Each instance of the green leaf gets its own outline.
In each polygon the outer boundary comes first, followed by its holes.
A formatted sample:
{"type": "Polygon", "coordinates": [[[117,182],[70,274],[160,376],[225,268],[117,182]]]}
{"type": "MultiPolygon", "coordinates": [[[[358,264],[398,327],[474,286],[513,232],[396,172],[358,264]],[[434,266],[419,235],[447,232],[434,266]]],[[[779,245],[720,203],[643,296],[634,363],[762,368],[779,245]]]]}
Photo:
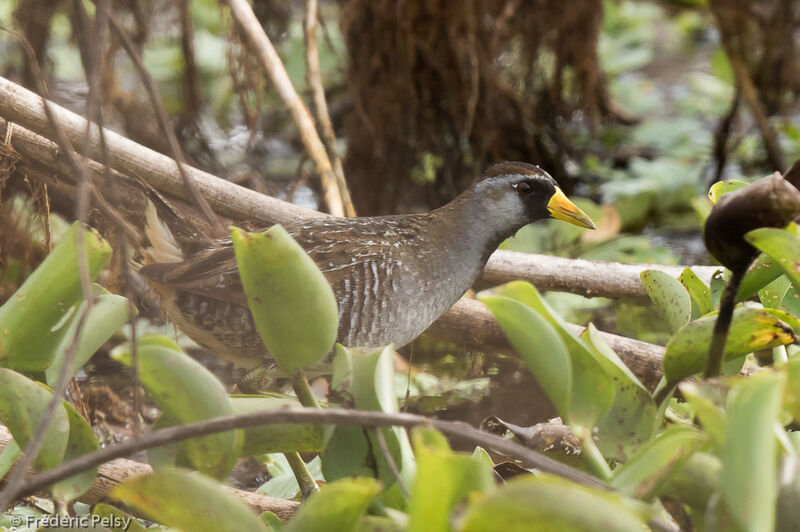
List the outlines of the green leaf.
{"type": "Polygon", "coordinates": [[[796,422],[800,421],[800,356],[792,356],[784,368],[787,374],[787,384],[783,403],[785,407],[793,417],[796,422]]]}
{"type": "Polygon", "coordinates": [[[82,229],[77,221],[62,238],[40,266],[31,274],[16,292],[0,309],[0,359],[7,357],[12,368],[27,371],[43,371],[50,365],[55,355],[55,349],[65,331],[57,326],[67,312],[82,299],[82,293],[78,263],[77,233],[82,231],[87,254],[90,278],[94,279],[111,258],[111,248],[94,230],[82,229]]]}
{"type": "Polygon", "coordinates": [[[417,459],[417,474],[412,488],[409,509],[408,532],[447,532],[451,530],[450,524],[453,511],[461,500],[473,493],[488,493],[494,490],[494,483],[492,471],[481,459],[470,455],[453,453],[443,435],[434,429],[419,426],[412,431],[415,455],[417,459]]]}
{"type": "Polygon", "coordinates": [[[715,308],[719,306],[722,293],[726,286],[726,274],[727,270],[719,269],[712,276],[710,280],[709,288],[712,305],[715,308]]]}
{"type": "MultiPolygon", "coordinates": [[[[713,51],[711,58],[711,72],[714,76],[731,85],[735,85],[735,75],[730,61],[724,49],[720,46],[713,51]]],[[[743,184],[739,187],[748,185],[746,182],[738,181],[725,181],[716,184],[727,183],[739,183],[743,184]]],[[[700,2],[695,3],[700,4],[700,2]]]]}
{"type": "Polygon", "coordinates": [[[320,362],[331,350],[337,334],[338,324],[338,313],[336,299],[326,279],[314,262],[302,248],[279,224],[262,233],[247,233],[235,227],[231,230],[239,271],[256,327],[266,347],[282,369],[289,375],[320,362]]]}
{"type": "MultiPolygon", "coordinates": [[[[285,455],[281,453],[272,453],[265,456],[262,460],[271,478],[256,489],[256,493],[284,499],[295,499],[300,495],[301,490],[296,477],[285,455]]],[[[313,478],[317,481],[324,481],[321,469],[321,461],[319,456],[318,456],[306,465],[313,478]]]]}
{"type": "Polygon", "coordinates": [[[406,532],[406,527],[400,522],[401,519],[394,520],[387,517],[381,517],[366,515],[361,518],[353,529],[353,532],[406,532]]]}
{"type": "MultiPolygon", "coordinates": [[[[791,327],[764,309],[746,306],[735,309],[725,349],[726,360],[740,357],[754,351],[791,343],[796,341],[791,327]]],[[[713,314],[689,323],[676,332],[667,344],[663,361],[664,375],[669,383],[675,383],[686,377],[699,372],[704,368],[713,329],[718,315],[713,314]]]]}
{"type": "Polygon", "coordinates": [[[702,383],[687,381],[680,385],[681,393],[688,404],[694,409],[695,415],[705,431],[710,437],[715,446],[721,448],[724,443],[727,426],[727,416],[721,405],[724,405],[724,396],[720,387],[710,383],[702,383]]]}
{"type": "Polygon", "coordinates": [[[743,280],[737,297],[737,301],[744,301],[750,298],[760,290],[783,274],[784,270],[776,260],[767,255],[761,253],[750,267],[743,280]]]}
{"type": "Polygon", "coordinates": [[[674,426],[667,429],[656,438],[640,449],[638,453],[632,457],[615,471],[611,484],[616,490],[625,495],[648,501],[660,495],[664,485],[677,468],[707,441],[707,437],[701,432],[688,426],[674,426]]]}
{"type": "Polygon", "coordinates": [[[572,367],[570,357],[566,347],[558,334],[548,322],[524,303],[507,297],[488,295],[481,295],[480,300],[489,308],[513,347],[525,362],[550,400],[559,415],[567,420],[569,413],[569,404],[572,387],[572,367]]]}
{"type": "MultiPolygon", "coordinates": [[[[19,447],[24,448],[40,425],[42,417],[53,394],[43,386],[9,369],[0,368],[0,420],[10,431],[19,447]]],[[[62,462],[69,438],[70,424],[66,410],[60,404],[56,409],[52,422],[46,432],[41,450],[33,462],[34,466],[41,470],[52,468],[62,462]]]]}
{"type": "Polygon", "coordinates": [[[785,276],[781,275],[758,291],[758,298],[763,306],[769,308],[779,308],[787,292],[791,286],[791,281],[785,276]]]}
{"type": "MultiPolygon", "coordinates": [[[[138,375],[140,381],[165,415],[183,424],[233,414],[233,409],[224,387],[219,380],[199,363],[184,353],[165,346],[162,340],[142,337],[138,343],[138,375]]],[[[241,445],[240,431],[213,434],[185,441],[181,445],[191,463],[200,471],[218,478],[223,478],[228,475],[240,453],[241,445]]],[[[112,358],[130,367],[131,355],[128,345],[112,350],[112,358]]]]}
{"type": "MultiPolygon", "coordinates": [[[[124,297],[111,294],[96,284],[94,289],[100,292],[84,322],[73,361],[73,369],[72,374],[86,363],[91,357],[129,318],[129,301],[124,297]]],[[[61,369],[66,351],[72,343],[81,317],[87,305],[84,300],[73,314],[58,345],[55,350],[54,360],[47,369],[45,373],[48,384],[53,385],[57,382],[61,369]]]]}
{"type": "Polygon", "coordinates": [[[672,333],[690,321],[692,312],[692,303],[689,293],[680,282],[664,272],[653,270],[645,270],[639,276],[658,313],[667,323],[672,333]]]}
{"type": "Polygon", "coordinates": [[[714,205],[718,202],[722,195],[746,187],[749,183],[739,180],[724,180],[716,183],[711,186],[708,195],[710,200],[714,205]]]}
{"type": "MultiPolygon", "coordinates": [[[[382,349],[369,349],[347,348],[337,344],[337,353],[334,362],[334,372],[331,384],[332,397],[348,398],[348,404],[341,405],[358,409],[397,413],[397,401],[394,389],[393,349],[389,346],[382,349]]],[[[326,436],[322,459],[324,477],[330,481],[355,475],[367,477],[375,475],[386,487],[395,483],[395,477],[382,452],[374,431],[365,431],[361,427],[343,426],[333,426],[326,436]]],[[[405,430],[398,427],[386,427],[380,429],[390,453],[404,480],[409,483],[413,475],[413,453],[405,430]]]]}
{"type": "Polygon", "coordinates": [[[554,476],[544,474],[534,477],[525,477],[513,480],[492,494],[469,506],[458,527],[458,532],[505,532],[594,531],[611,530],[619,532],[647,530],[647,519],[640,510],[634,508],[619,495],[582,486],[554,476]]]}
{"type": "Polygon", "coordinates": [[[731,390],[728,397],[728,424],[725,443],[722,453],[722,493],[728,510],[736,521],[744,530],[770,532],[774,529],[777,479],[776,457],[777,443],[774,430],[780,413],[780,402],[786,375],[781,373],[765,371],[750,378],[741,380],[731,390]]]}
{"type": "Polygon", "coordinates": [[[380,491],[380,485],[375,479],[355,477],[340,480],[322,486],[320,492],[314,495],[301,505],[296,514],[282,530],[286,532],[348,532],[352,530],[371,502],[380,491]]]}
{"type": "Polygon", "coordinates": [[[656,428],[656,419],[657,407],[651,395],[638,379],[601,337],[591,322],[581,336],[586,344],[593,352],[606,374],[610,376],[615,389],[614,402],[609,412],[598,424],[596,438],[599,447],[605,457],[623,461],[651,438],[656,428]]]}
{"type": "Polygon", "coordinates": [[[8,443],[0,452],[0,478],[4,478],[14,464],[21,453],[21,450],[15,440],[11,439],[8,443]]]}
{"type": "MultiPolygon", "coordinates": [[[[68,440],[64,455],[63,461],[67,461],[92,452],[99,450],[100,446],[89,424],[68,401],[62,401],[68,417],[70,426],[68,440]]],[[[51,491],[54,500],[66,503],[78,498],[91,488],[99,470],[95,467],[58,482],[52,486],[51,491]]]]}
{"type": "Polygon", "coordinates": [[[110,494],[112,498],[120,501],[142,513],[152,520],[177,529],[194,531],[211,530],[216,532],[267,531],[266,527],[247,505],[234,495],[228,492],[217,482],[201,474],[179,469],[165,469],[157,472],[132,478],[115,487],[110,494]]]}
{"type": "Polygon", "coordinates": [[[678,468],[676,472],[666,479],[662,494],[687,505],[694,510],[702,513],[706,511],[712,496],[719,493],[720,486],[721,462],[717,456],[701,452],[695,452],[678,468]]]}
{"type": "Polygon", "coordinates": [[[696,319],[712,311],[713,307],[711,301],[709,288],[703,282],[690,268],[686,268],[681,274],[678,279],[688,293],[691,299],[692,313],[692,319],[696,319]]]}
{"type": "MultiPolygon", "coordinates": [[[[319,452],[322,448],[322,439],[318,430],[313,425],[293,424],[270,424],[261,426],[244,429],[244,440],[240,456],[250,456],[261,454],[292,452],[319,452]]],[[[295,397],[284,396],[234,395],[230,399],[234,414],[239,414],[269,410],[290,406],[302,406],[295,397]]]]}
{"type": "Polygon", "coordinates": [[[147,529],[142,525],[132,516],[117,508],[105,503],[98,503],[92,509],[92,515],[95,515],[101,521],[97,524],[107,527],[114,532],[143,532],[147,529]]]}
{"type": "Polygon", "coordinates": [[[548,322],[558,332],[570,355],[572,371],[572,387],[568,420],[569,424],[591,428],[607,415],[614,401],[614,388],[610,377],[606,374],[590,349],[583,341],[567,329],[565,322],[549,307],[533,285],[520,281],[515,281],[490,290],[488,295],[508,297],[519,301],[530,307],[548,322]]]}
{"type": "Polygon", "coordinates": [[[284,528],[284,524],[280,517],[276,514],[270,511],[264,511],[259,516],[262,521],[266,525],[270,532],[276,532],[280,531],[284,528]]]}
{"type": "Polygon", "coordinates": [[[745,240],[761,251],[770,256],[783,270],[795,286],[800,288],[800,237],[785,229],[769,228],[761,228],[749,232],[745,236],[745,240]]]}
{"type": "MultiPolygon", "coordinates": [[[[787,474],[781,483],[778,495],[776,510],[776,524],[775,528],[776,532],[793,532],[800,529],[800,465],[795,458],[793,467],[788,462],[784,467],[788,469],[787,474]],[[788,483],[786,480],[788,476],[788,483]]],[[[795,457],[800,453],[800,435],[796,432],[791,432],[786,435],[794,452],[795,457]]]]}

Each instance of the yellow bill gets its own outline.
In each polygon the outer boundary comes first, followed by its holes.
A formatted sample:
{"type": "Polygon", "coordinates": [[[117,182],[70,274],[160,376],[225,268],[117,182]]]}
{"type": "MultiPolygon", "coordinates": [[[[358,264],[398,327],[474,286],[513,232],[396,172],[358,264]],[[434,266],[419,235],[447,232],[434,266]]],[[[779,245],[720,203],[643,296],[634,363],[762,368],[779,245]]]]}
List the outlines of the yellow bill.
{"type": "Polygon", "coordinates": [[[583,211],[570,201],[559,187],[555,187],[555,193],[548,202],[547,207],[551,217],[568,222],[574,225],[591,229],[596,229],[596,225],[583,211]]]}

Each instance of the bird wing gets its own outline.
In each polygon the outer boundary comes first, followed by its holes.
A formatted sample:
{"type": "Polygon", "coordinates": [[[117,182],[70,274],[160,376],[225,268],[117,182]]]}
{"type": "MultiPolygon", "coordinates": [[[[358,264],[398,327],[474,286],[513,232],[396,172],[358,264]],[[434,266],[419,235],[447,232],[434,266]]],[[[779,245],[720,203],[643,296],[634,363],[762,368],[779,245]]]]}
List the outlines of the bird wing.
{"type": "Polygon", "coordinates": [[[242,286],[232,245],[222,245],[213,249],[199,251],[183,262],[161,263],[154,263],[143,266],[140,270],[140,274],[152,281],[180,291],[184,291],[243,306],[247,306],[247,300],[242,286]]]}
{"type": "MultiPolygon", "coordinates": [[[[397,224],[391,217],[378,217],[364,223],[359,219],[330,219],[286,225],[287,232],[302,246],[324,274],[337,296],[359,288],[366,281],[360,271],[367,262],[392,261],[392,255],[400,242],[417,239],[419,235],[419,227],[414,223],[397,224]],[[353,246],[353,253],[342,254],[342,247],[353,246]]],[[[147,264],[140,269],[140,273],[153,282],[165,285],[177,290],[189,292],[242,306],[248,305],[239,274],[231,240],[219,240],[214,248],[198,251],[182,262],[147,264]]]]}

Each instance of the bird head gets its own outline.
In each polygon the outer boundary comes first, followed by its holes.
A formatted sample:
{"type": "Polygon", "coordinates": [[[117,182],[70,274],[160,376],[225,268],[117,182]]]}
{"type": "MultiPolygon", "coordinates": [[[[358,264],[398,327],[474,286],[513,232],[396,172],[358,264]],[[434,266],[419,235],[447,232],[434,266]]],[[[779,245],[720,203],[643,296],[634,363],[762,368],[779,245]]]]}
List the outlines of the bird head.
{"type": "Polygon", "coordinates": [[[495,206],[493,210],[495,216],[506,218],[517,227],[536,221],[549,218],[559,219],[580,227],[595,229],[595,224],[584,212],[568,199],[552,177],[538,166],[520,162],[504,162],[490,166],[474,187],[481,197],[495,206]]]}

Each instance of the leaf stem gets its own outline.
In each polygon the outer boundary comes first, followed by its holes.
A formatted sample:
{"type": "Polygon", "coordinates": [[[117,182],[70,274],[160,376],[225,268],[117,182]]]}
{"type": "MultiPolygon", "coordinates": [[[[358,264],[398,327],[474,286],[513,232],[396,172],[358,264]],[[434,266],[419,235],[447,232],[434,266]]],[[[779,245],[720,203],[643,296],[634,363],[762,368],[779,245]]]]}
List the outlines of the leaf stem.
{"type": "Polygon", "coordinates": [[[292,379],[292,384],[297,397],[300,403],[305,407],[320,408],[320,406],[310,387],[310,385],[303,371],[299,370],[292,379]]]}
{"type": "Polygon", "coordinates": [[[724,351],[733,315],[737,295],[746,271],[746,266],[744,269],[732,271],[732,276],[722,295],[720,306],[720,310],[713,330],[711,343],[703,377],[707,379],[716,377],[721,374],[724,351]]]}
{"type": "Polygon", "coordinates": [[[598,477],[606,481],[610,480],[612,476],[612,472],[606,460],[596,445],[593,438],[591,429],[584,427],[572,427],[581,442],[581,454],[587,463],[598,477]]]}
{"type": "Polygon", "coordinates": [[[319,488],[310,471],[298,452],[284,453],[284,454],[292,470],[300,488],[303,499],[305,499],[313,493],[319,492],[319,488]]]}

